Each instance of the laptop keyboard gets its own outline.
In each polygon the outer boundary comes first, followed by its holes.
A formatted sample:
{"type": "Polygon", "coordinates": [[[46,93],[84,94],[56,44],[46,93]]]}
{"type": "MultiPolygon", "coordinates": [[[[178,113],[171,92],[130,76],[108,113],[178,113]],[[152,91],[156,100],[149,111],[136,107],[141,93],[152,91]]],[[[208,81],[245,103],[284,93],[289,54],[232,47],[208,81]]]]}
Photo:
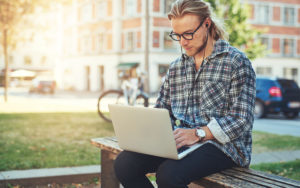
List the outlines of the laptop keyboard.
{"type": "Polygon", "coordinates": [[[182,147],[178,149],[177,148],[178,154],[179,154],[188,149],[190,148],[188,146],[184,146],[182,147]]]}

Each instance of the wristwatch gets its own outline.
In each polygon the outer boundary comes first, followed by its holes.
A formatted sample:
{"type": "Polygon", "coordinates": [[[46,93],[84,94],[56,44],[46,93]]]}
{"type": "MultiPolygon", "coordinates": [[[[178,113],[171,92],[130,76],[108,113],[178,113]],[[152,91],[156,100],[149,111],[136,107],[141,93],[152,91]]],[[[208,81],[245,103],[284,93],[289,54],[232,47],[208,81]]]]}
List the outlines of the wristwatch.
{"type": "Polygon", "coordinates": [[[200,139],[200,141],[206,137],[206,133],[205,132],[202,128],[196,128],[196,134],[200,139]]]}

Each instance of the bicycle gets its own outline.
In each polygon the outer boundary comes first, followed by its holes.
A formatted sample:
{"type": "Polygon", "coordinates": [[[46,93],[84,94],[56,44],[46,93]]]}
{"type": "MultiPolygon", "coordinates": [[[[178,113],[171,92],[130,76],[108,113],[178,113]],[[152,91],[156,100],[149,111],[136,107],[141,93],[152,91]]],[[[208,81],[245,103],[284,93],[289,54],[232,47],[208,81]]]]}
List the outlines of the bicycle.
{"type": "Polygon", "coordinates": [[[101,118],[108,122],[112,122],[109,113],[108,104],[119,104],[137,106],[141,106],[148,107],[149,105],[149,99],[148,95],[138,88],[138,82],[131,82],[126,79],[123,79],[120,90],[113,89],[103,92],[98,99],[98,113],[101,118]]]}

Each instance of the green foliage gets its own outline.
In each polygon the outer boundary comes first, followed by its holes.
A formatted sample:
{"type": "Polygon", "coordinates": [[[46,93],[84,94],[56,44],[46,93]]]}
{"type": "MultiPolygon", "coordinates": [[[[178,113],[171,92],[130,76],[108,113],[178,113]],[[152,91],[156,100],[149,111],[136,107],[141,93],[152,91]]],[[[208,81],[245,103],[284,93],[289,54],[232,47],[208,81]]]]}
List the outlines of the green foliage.
{"type": "Polygon", "coordinates": [[[270,163],[265,163],[257,165],[251,165],[250,167],[253,169],[261,171],[265,171],[265,172],[281,176],[296,180],[300,180],[300,161],[299,159],[294,161],[288,162],[270,163]]]}
{"type": "Polygon", "coordinates": [[[252,27],[248,22],[248,19],[250,15],[250,11],[249,7],[245,4],[241,4],[239,0],[207,0],[211,5],[218,18],[224,18],[225,26],[226,26],[226,30],[229,34],[229,40],[230,44],[236,47],[245,52],[249,59],[253,60],[258,57],[264,56],[266,52],[266,46],[262,45],[260,39],[258,38],[261,32],[252,27]]]}

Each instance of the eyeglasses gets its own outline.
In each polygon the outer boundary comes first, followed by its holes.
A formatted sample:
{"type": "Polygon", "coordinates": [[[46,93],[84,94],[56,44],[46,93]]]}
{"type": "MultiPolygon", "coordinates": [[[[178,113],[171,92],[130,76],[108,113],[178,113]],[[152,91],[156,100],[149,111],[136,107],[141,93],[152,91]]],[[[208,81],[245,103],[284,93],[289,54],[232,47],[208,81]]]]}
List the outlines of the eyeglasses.
{"type": "Polygon", "coordinates": [[[194,31],[190,33],[188,32],[186,32],[182,34],[173,33],[173,31],[170,31],[172,32],[168,35],[170,36],[172,40],[176,41],[180,41],[182,36],[185,40],[192,40],[193,38],[194,33],[197,32],[197,31],[203,24],[205,20],[206,19],[203,19],[200,24],[194,31]]]}

